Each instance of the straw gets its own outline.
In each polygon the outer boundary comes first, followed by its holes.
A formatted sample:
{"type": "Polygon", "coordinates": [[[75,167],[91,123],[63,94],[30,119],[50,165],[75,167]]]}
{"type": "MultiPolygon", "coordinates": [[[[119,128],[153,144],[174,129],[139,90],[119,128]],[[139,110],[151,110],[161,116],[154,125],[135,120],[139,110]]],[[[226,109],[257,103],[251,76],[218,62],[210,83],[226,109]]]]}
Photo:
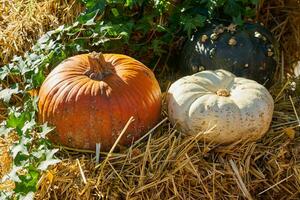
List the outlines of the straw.
{"type": "Polygon", "coordinates": [[[75,0],[29,0],[31,1],[23,0],[2,0],[0,6],[0,14],[1,12],[0,21],[0,67],[5,64],[9,63],[14,55],[22,55],[31,48],[31,47],[41,35],[50,30],[59,26],[59,25],[71,23],[83,9],[83,6],[75,0]]]}

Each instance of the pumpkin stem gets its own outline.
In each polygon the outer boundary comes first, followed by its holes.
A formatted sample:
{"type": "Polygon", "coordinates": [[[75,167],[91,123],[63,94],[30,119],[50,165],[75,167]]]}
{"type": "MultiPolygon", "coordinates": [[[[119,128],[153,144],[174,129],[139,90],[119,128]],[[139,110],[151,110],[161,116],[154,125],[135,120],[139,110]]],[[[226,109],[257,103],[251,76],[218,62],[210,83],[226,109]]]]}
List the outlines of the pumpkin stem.
{"type": "Polygon", "coordinates": [[[230,92],[226,89],[218,89],[216,93],[219,97],[220,96],[226,97],[230,96],[230,92]]]}
{"type": "Polygon", "coordinates": [[[85,76],[86,75],[92,79],[97,80],[102,80],[107,76],[113,74],[114,68],[112,64],[110,62],[106,62],[103,54],[101,53],[93,52],[88,55],[88,58],[90,62],[90,68],[85,72],[85,76]]]}

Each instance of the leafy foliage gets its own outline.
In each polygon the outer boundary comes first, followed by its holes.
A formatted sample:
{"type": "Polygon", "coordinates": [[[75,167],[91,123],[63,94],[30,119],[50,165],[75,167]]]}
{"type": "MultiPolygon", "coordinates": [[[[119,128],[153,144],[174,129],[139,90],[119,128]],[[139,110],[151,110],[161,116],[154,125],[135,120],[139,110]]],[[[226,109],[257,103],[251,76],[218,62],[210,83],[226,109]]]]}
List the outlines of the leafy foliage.
{"type": "Polygon", "coordinates": [[[30,95],[31,91],[39,88],[50,70],[63,60],[72,55],[85,52],[96,51],[122,53],[135,57],[149,66],[153,66],[159,60],[162,67],[166,64],[171,54],[178,51],[180,38],[186,36],[190,37],[193,31],[204,26],[207,20],[221,17],[227,20],[232,20],[236,23],[242,24],[244,18],[253,17],[255,13],[255,6],[258,0],[187,0],[183,1],[177,0],[154,0],[150,1],[142,0],[81,0],[86,7],[85,11],[81,13],[73,24],[60,26],[58,29],[48,32],[38,40],[31,50],[22,57],[15,57],[10,64],[0,68],[0,80],[1,86],[0,99],[7,108],[7,119],[1,123],[0,135],[6,135],[12,132],[16,132],[19,140],[10,148],[14,161],[11,172],[2,178],[2,182],[9,179],[17,182],[14,192],[6,193],[0,192],[0,199],[11,198],[22,199],[32,197],[41,174],[50,165],[59,162],[54,156],[55,151],[45,137],[52,129],[45,124],[41,125],[37,123],[36,115],[38,98],[30,95]]]}

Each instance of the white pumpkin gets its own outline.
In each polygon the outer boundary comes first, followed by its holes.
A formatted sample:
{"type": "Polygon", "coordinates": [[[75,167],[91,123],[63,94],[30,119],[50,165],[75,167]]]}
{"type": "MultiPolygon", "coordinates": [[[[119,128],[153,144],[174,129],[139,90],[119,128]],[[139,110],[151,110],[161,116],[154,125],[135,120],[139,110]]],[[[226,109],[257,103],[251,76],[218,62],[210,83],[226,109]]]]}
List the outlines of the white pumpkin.
{"type": "Polygon", "coordinates": [[[203,137],[204,141],[219,143],[228,143],[240,140],[254,140],[260,138],[266,133],[269,128],[272,118],[274,106],[274,102],[272,97],[266,88],[255,81],[244,78],[240,78],[225,70],[217,70],[215,71],[203,71],[190,76],[183,77],[172,84],[169,89],[167,98],[169,119],[172,123],[177,125],[184,132],[190,134],[206,133],[203,137]]]}

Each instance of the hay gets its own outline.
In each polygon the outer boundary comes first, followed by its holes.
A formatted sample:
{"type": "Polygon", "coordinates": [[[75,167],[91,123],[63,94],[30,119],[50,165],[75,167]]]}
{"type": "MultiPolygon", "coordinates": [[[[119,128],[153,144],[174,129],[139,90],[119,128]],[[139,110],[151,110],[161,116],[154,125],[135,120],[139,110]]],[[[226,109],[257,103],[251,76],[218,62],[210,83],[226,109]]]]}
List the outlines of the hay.
{"type": "Polygon", "coordinates": [[[284,61],[285,65],[285,70],[291,74],[293,70],[293,66],[296,62],[300,60],[300,0],[261,0],[257,17],[259,21],[263,22],[265,26],[269,28],[274,34],[276,38],[280,42],[282,53],[285,57],[284,61]]]}
{"type": "MultiPolygon", "coordinates": [[[[300,98],[286,96],[289,86],[281,93],[282,87],[273,87],[273,95],[276,100],[275,110],[270,131],[258,142],[238,143],[226,146],[207,144],[200,141],[201,134],[194,136],[185,136],[172,127],[166,117],[161,124],[153,130],[148,132],[143,140],[136,143],[129,149],[112,154],[101,154],[101,162],[97,166],[94,153],[85,153],[61,149],[59,156],[64,160],[50,169],[42,176],[36,198],[40,199],[98,199],[102,198],[115,199],[250,199],[300,199],[300,149],[299,124],[292,105],[300,105],[300,98]]],[[[167,116],[164,108],[163,116],[167,116]]]]}
{"type": "MultiPolygon", "coordinates": [[[[17,141],[18,137],[16,133],[11,133],[4,137],[5,138],[0,137],[0,179],[1,179],[10,171],[12,167],[12,163],[13,159],[12,160],[11,154],[9,150],[10,146],[16,141],[17,141]]],[[[0,191],[12,191],[15,187],[15,183],[11,180],[7,180],[5,181],[0,183],[0,191]]]]}
{"type": "Polygon", "coordinates": [[[31,48],[31,47],[40,36],[47,31],[55,28],[62,24],[71,23],[82,10],[84,8],[75,0],[1,0],[0,5],[0,66],[8,63],[14,55],[24,55],[22,54],[31,48]]]}

